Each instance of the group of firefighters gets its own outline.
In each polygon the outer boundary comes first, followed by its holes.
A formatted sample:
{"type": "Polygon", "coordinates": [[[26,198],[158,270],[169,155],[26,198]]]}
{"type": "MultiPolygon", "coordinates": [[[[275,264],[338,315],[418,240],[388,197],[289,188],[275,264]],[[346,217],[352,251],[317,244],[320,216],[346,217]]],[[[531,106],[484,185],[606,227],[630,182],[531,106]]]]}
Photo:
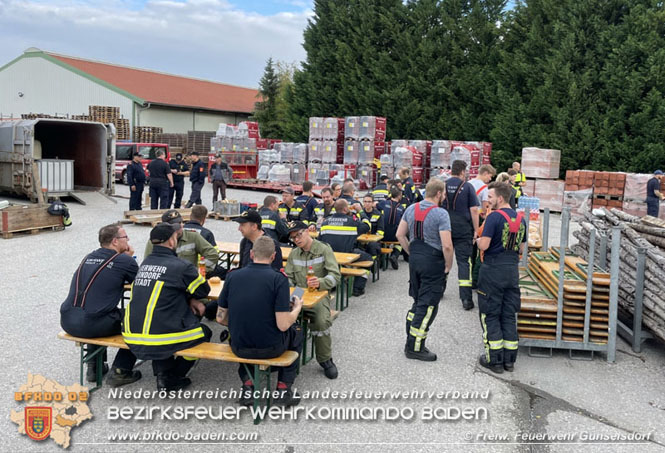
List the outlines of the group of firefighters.
{"type": "MultiPolygon", "coordinates": [[[[126,385],[141,378],[140,372],[133,369],[137,358],[152,361],[158,389],[180,389],[192,383],[187,375],[195,361],[182,357],[174,358],[174,353],[211,339],[212,332],[202,319],[208,318],[228,327],[231,348],[237,356],[248,358],[274,358],[289,350],[301,351],[303,339],[297,320],[303,306],[302,298],[289,295],[289,286],[333,291],[342,279],[334,252],[359,254],[361,261],[373,261],[377,266],[381,247],[379,242],[358,243],[358,236],[369,233],[383,237],[382,242],[394,245],[389,260],[393,268],[398,270],[400,254],[409,265],[409,294],[414,301],[406,316],[406,358],[429,361],[437,358],[424,344],[437,313],[455,254],[458,268],[459,298],[464,310],[474,309],[472,290],[476,288],[485,352],[478,362],[496,373],[513,370],[517,349],[516,313],[519,309],[518,261],[526,240],[526,222],[510,205],[515,189],[507,183],[489,183],[496,173],[491,165],[480,166],[478,176],[467,182],[465,161],[453,161],[449,180],[430,179],[423,193],[415,186],[408,168],[401,168],[395,180],[382,175],[375,188],[358,200],[353,179],[321,189],[319,202],[309,181],[304,183],[299,197],[290,186],[283,190],[281,203],[270,194],[258,211],[252,209],[235,218],[241,235],[239,269],[222,269],[212,233],[204,227],[205,207],[196,205],[188,225],[175,209],[162,214],[162,222],[152,229],[142,264],[137,264],[126,230],[119,224],[104,226],[99,233],[100,248],[85,257],[72,278],[69,294],[61,307],[61,325],[68,333],[85,338],[121,334],[130,349],[118,352],[107,381],[112,386],[126,385]],[[208,279],[212,274],[226,281],[218,300],[205,303],[211,287],[198,270],[203,262],[208,279]],[[127,282],[132,283],[130,301],[124,311],[116,307],[127,282]],[[283,267],[281,246],[294,246],[283,267]]],[[[305,310],[310,322],[317,360],[327,378],[334,379],[339,375],[332,353],[330,296],[326,297],[313,308],[305,310]]],[[[279,402],[289,406],[300,401],[291,389],[296,373],[296,364],[279,370],[278,389],[284,392],[279,402]]],[[[353,295],[364,294],[367,277],[354,278],[353,295]]],[[[244,390],[253,390],[252,380],[241,365],[239,372],[244,390]]],[[[88,368],[88,380],[95,380],[95,368],[88,368]]]]}

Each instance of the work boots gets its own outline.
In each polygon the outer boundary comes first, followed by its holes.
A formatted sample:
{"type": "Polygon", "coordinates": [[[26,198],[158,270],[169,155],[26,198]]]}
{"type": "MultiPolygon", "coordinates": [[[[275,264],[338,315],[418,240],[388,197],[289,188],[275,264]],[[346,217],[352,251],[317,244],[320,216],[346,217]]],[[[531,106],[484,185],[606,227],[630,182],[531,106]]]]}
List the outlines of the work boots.
{"type": "Polygon", "coordinates": [[[399,269],[399,265],[398,261],[400,253],[396,251],[393,251],[390,255],[389,260],[391,265],[394,270],[398,270],[399,269]]]}
{"type": "Polygon", "coordinates": [[[492,364],[488,362],[485,355],[484,354],[479,356],[479,364],[484,367],[497,374],[501,374],[504,372],[504,368],[503,364],[492,364]]]}
{"type": "Polygon", "coordinates": [[[462,305],[465,311],[466,309],[467,311],[473,309],[475,305],[472,299],[462,300],[462,305]]]}
{"type": "Polygon", "coordinates": [[[322,362],[319,363],[322,368],[324,369],[324,373],[327,378],[333,380],[331,379],[336,379],[338,376],[338,371],[336,366],[333,362],[332,358],[331,358],[326,361],[322,362]]]}
{"type": "Polygon", "coordinates": [[[437,355],[429,350],[425,345],[425,340],[422,340],[420,350],[416,352],[414,349],[415,345],[415,341],[412,336],[408,338],[404,351],[406,358],[424,361],[437,361],[437,355]]]}
{"type": "Polygon", "coordinates": [[[157,374],[157,386],[158,390],[167,390],[165,391],[178,390],[183,389],[191,384],[191,379],[186,377],[182,377],[171,374],[157,374]]]}
{"type": "Polygon", "coordinates": [[[253,406],[254,402],[253,394],[254,390],[254,386],[250,384],[243,384],[241,391],[241,396],[239,400],[239,404],[243,406],[253,406]]]}
{"type": "MultiPolygon", "coordinates": [[[[89,362],[88,365],[86,373],[86,378],[88,382],[96,382],[96,361],[92,361],[94,362],[89,362]]],[[[102,372],[102,376],[103,376],[107,374],[109,370],[109,366],[105,363],[104,362],[102,372]]]]}
{"type": "Polygon", "coordinates": [[[300,395],[291,388],[291,385],[289,385],[285,388],[277,388],[277,391],[280,392],[280,396],[272,401],[277,405],[285,406],[285,407],[298,405],[301,400],[300,395]]]}
{"type": "Polygon", "coordinates": [[[114,368],[111,374],[107,378],[107,384],[113,387],[117,387],[125,385],[130,384],[139,380],[142,376],[140,371],[125,370],[120,368],[114,368]]]}

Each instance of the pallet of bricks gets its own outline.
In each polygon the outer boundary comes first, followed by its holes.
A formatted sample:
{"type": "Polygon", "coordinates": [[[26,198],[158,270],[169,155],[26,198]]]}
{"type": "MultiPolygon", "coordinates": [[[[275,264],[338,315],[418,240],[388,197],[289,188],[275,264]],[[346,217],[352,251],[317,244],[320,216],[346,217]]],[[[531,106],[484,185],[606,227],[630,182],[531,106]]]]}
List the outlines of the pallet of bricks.
{"type": "Polygon", "coordinates": [[[559,179],[560,165],[560,158],[561,154],[560,150],[535,148],[536,147],[525,147],[522,151],[522,155],[521,170],[527,178],[527,186],[523,189],[523,193],[528,196],[533,196],[539,199],[539,205],[540,209],[548,208],[554,212],[561,212],[563,206],[565,182],[559,179]]]}

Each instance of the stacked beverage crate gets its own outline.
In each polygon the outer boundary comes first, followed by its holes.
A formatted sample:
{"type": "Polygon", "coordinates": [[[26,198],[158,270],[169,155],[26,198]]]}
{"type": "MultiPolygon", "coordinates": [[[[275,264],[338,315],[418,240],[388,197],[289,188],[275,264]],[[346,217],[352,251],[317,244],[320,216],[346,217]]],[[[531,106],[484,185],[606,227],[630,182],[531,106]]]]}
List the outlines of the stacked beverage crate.
{"type": "Polygon", "coordinates": [[[332,177],[336,175],[338,170],[337,166],[343,162],[344,146],[345,121],[343,118],[329,117],[311,117],[309,120],[309,153],[307,161],[308,168],[307,173],[308,179],[318,185],[329,185],[332,177]]]}
{"type": "Polygon", "coordinates": [[[377,174],[377,164],[381,156],[386,153],[385,139],[386,135],[386,121],[385,117],[367,116],[346,116],[345,127],[344,163],[346,177],[351,177],[359,180],[360,189],[370,188],[375,185],[377,174]]]}

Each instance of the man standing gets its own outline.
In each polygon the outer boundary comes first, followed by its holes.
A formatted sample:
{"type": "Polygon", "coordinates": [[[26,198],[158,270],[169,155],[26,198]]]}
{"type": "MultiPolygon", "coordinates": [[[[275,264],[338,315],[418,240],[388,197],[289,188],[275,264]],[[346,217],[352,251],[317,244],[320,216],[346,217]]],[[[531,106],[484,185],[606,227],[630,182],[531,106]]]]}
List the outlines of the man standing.
{"type": "Polygon", "coordinates": [[[153,371],[157,379],[157,389],[162,390],[179,390],[189,385],[192,381],[185,376],[195,363],[195,359],[173,356],[178,351],[189,348],[210,340],[212,333],[208,327],[200,323],[198,316],[202,316],[205,308],[201,300],[208,296],[210,288],[204,277],[199,274],[195,266],[177,257],[175,250],[178,243],[178,230],[168,223],[160,223],[150,231],[150,244],[154,247],[141,264],[132,287],[132,296],[125,313],[122,336],[130,349],[141,360],[152,360],[153,371]]]}
{"type": "MultiPolygon", "coordinates": [[[[337,286],[341,278],[338,264],[330,246],[314,239],[308,234],[307,225],[300,221],[296,221],[289,224],[289,233],[291,241],[296,245],[289,256],[285,270],[291,286],[295,286],[330,291],[337,286]],[[308,276],[309,269],[313,271],[314,277],[308,276]]],[[[314,342],[317,360],[323,369],[326,377],[335,380],[338,376],[338,370],[332,359],[332,342],[330,330],[332,323],[330,308],[330,300],[329,295],[312,309],[305,310],[305,315],[311,318],[310,327],[314,342]]]]}
{"type": "MultiPolygon", "coordinates": [[[[390,187],[390,199],[383,202],[381,210],[384,220],[385,231],[383,240],[387,242],[394,242],[398,241],[396,234],[405,209],[402,202],[402,190],[396,186],[390,187]]],[[[394,245],[390,257],[390,262],[393,269],[397,270],[399,267],[398,261],[399,257],[402,252],[402,247],[399,245],[394,245]]]]}
{"type": "Polygon", "coordinates": [[[516,190],[515,199],[516,197],[516,203],[519,199],[519,197],[523,195],[523,189],[526,185],[526,177],[521,170],[521,164],[518,162],[513,162],[512,168],[515,172],[515,177],[514,181],[513,186],[516,190]]]}
{"type": "Polygon", "coordinates": [[[388,199],[389,195],[389,191],[388,184],[389,179],[387,175],[381,175],[379,179],[379,183],[375,186],[371,193],[373,197],[374,202],[376,203],[376,207],[379,208],[379,203],[383,202],[384,200],[388,199]]]}
{"type": "Polygon", "coordinates": [[[155,153],[155,158],[148,164],[147,168],[150,180],[149,185],[149,192],[151,200],[151,209],[168,209],[169,194],[169,190],[174,184],[172,174],[169,165],[165,160],[165,154],[162,149],[158,149],[155,153]]]}
{"type": "Polygon", "coordinates": [[[229,167],[226,163],[222,161],[222,156],[218,155],[215,159],[215,163],[210,167],[210,176],[213,188],[213,207],[218,198],[218,191],[221,195],[221,200],[226,200],[226,193],[227,181],[229,178],[229,167]]]}
{"type": "Polygon", "coordinates": [[[130,193],[129,210],[142,210],[142,196],[146,179],[145,171],[141,162],[141,157],[139,153],[135,152],[131,163],[127,167],[126,172],[128,185],[130,186],[130,193]]]}
{"type": "Polygon", "coordinates": [[[399,177],[401,181],[404,194],[404,196],[408,201],[409,204],[413,204],[422,200],[422,196],[420,192],[416,187],[414,182],[410,175],[411,170],[406,167],[402,167],[399,172],[399,177]]]}
{"type": "Polygon", "coordinates": [[[447,276],[452,266],[453,250],[448,213],[439,207],[445,196],[445,184],[437,179],[431,179],[427,184],[424,200],[408,207],[399,225],[397,237],[404,250],[409,254],[409,295],[415,300],[406,317],[406,337],[405,354],[407,358],[425,361],[436,361],[437,355],[429,351],[425,344],[429,329],[437,314],[440,300],[445,292],[447,276]]]}
{"type": "Polygon", "coordinates": [[[200,160],[198,152],[194,152],[191,154],[192,166],[190,173],[190,181],[192,185],[192,192],[189,200],[186,205],[186,208],[190,208],[193,204],[202,204],[201,197],[201,191],[205,183],[206,173],[206,168],[204,163],[200,160]]]}
{"type": "Polygon", "coordinates": [[[653,177],[647,183],[646,199],[647,207],[647,215],[655,217],[659,217],[659,205],[660,201],[665,199],[665,195],[660,192],[660,183],[663,177],[663,171],[660,170],[656,170],[653,177]]]}
{"type": "MultiPolygon", "coordinates": [[[[479,215],[479,226],[481,226],[489,209],[488,194],[488,185],[491,180],[496,174],[496,170],[490,164],[480,165],[477,177],[469,181],[475,190],[476,195],[480,204],[479,215]]],[[[471,257],[472,261],[472,289],[477,289],[478,274],[481,262],[476,243],[474,241],[473,248],[471,257]]]]}
{"type": "Polygon", "coordinates": [[[521,303],[519,283],[519,254],[524,251],[524,244],[527,240],[526,225],[522,212],[518,213],[509,206],[508,200],[511,194],[511,187],[504,183],[495,183],[490,185],[488,197],[493,212],[485,220],[482,236],[478,241],[478,248],[484,252],[484,260],[480,272],[478,292],[478,301],[485,353],[479,357],[479,364],[494,372],[513,371],[518,349],[518,335],[516,323],[516,314],[520,309],[521,303]]]}
{"type": "MultiPolygon", "coordinates": [[[[335,213],[326,218],[323,222],[320,232],[320,237],[321,241],[329,244],[334,252],[343,253],[354,253],[360,255],[359,261],[372,261],[372,256],[363,250],[357,248],[357,235],[369,233],[371,226],[369,220],[363,221],[358,220],[355,216],[351,215],[347,201],[343,199],[340,199],[335,202],[335,213]]],[[[363,294],[366,285],[369,272],[365,272],[364,276],[354,278],[353,287],[353,296],[359,296],[363,294]]]]}
{"type": "Polygon", "coordinates": [[[278,205],[279,216],[287,222],[298,220],[304,220],[304,206],[295,200],[294,195],[294,191],[292,187],[287,187],[282,190],[282,203],[278,205]]]}
{"type": "MultiPolygon", "coordinates": [[[[287,349],[301,353],[303,340],[302,329],[296,322],[302,307],[302,299],[295,297],[291,308],[289,284],[288,278],[283,274],[272,269],[271,264],[275,258],[274,241],[265,235],[256,239],[250,253],[252,261],[245,267],[229,274],[218,300],[217,322],[229,327],[231,350],[239,357],[253,359],[268,359],[280,357],[287,349]]],[[[282,395],[274,402],[287,406],[297,405],[301,400],[292,388],[297,374],[299,359],[286,367],[279,367],[277,389],[282,395]]],[[[238,371],[242,384],[243,394],[255,391],[254,385],[244,365],[240,363],[238,371]]],[[[241,398],[241,404],[252,405],[252,399],[241,398]]]]}
{"type": "Polygon", "coordinates": [[[459,292],[462,305],[465,310],[471,310],[474,306],[472,295],[472,260],[473,244],[476,238],[479,225],[478,200],[473,186],[465,181],[466,173],[466,161],[457,160],[452,163],[451,176],[446,182],[446,198],[443,206],[447,211],[450,217],[452,237],[458,270],[459,292]]]}
{"type": "Polygon", "coordinates": [[[206,207],[202,205],[197,205],[192,207],[189,221],[185,223],[183,227],[184,231],[189,231],[198,233],[209,243],[214,247],[216,247],[216,242],[213,232],[203,226],[206,220],[208,211],[206,207]]]}
{"type": "MultiPolygon", "coordinates": [[[[383,237],[384,235],[384,220],[382,212],[374,207],[374,199],[372,194],[368,193],[363,198],[363,209],[360,214],[361,221],[370,223],[370,229],[369,234],[377,235],[383,237]]],[[[381,247],[378,241],[365,243],[365,249],[373,258],[375,261],[380,252],[381,247]]]]}
{"type": "Polygon", "coordinates": [[[295,199],[304,206],[303,221],[307,224],[316,223],[316,216],[314,211],[318,204],[318,202],[315,197],[312,191],[313,187],[313,183],[310,181],[305,181],[302,185],[303,193],[295,199]]]}
{"type": "MultiPolygon", "coordinates": [[[[71,281],[69,294],[60,307],[61,325],[64,330],[71,335],[84,338],[92,338],[121,334],[121,324],[124,314],[117,306],[124,292],[124,284],[133,282],[139,266],[132,257],[134,250],[130,245],[127,233],[118,223],[101,227],[98,235],[100,248],[86,256],[79,266],[71,281]]],[[[132,371],[136,358],[129,350],[119,349],[112,366],[112,373],[106,381],[112,388],[134,382],[141,378],[140,371],[132,371]]],[[[88,382],[96,382],[96,361],[88,362],[87,375],[88,382]]],[[[89,354],[101,347],[87,344],[86,348],[89,354]]],[[[103,363],[103,375],[108,371],[108,366],[103,363]]],[[[106,352],[104,351],[104,363],[106,360],[106,352]]]]}
{"type": "Polygon", "coordinates": [[[180,208],[184,192],[184,177],[189,176],[188,165],[184,162],[182,153],[177,153],[175,156],[175,160],[170,160],[169,165],[171,169],[174,184],[169,193],[169,208],[173,202],[173,208],[177,209],[180,208]],[[175,201],[173,200],[175,195],[175,201]]]}
{"type": "Polygon", "coordinates": [[[262,219],[262,228],[267,234],[279,243],[288,243],[288,229],[286,225],[286,221],[279,216],[278,211],[278,206],[277,197],[269,195],[264,198],[264,203],[258,212],[262,219]]]}

